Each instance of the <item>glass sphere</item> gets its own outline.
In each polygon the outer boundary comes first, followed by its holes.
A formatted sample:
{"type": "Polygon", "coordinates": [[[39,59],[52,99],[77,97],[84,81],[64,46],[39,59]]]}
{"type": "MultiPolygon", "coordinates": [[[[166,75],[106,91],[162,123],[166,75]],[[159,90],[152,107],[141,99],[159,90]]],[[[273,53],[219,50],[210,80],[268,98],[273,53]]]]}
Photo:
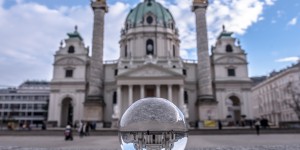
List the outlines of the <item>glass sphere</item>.
{"type": "Polygon", "coordinates": [[[161,150],[184,150],[187,142],[187,128],[183,113],[174,104],[169,101],[165,99],[159,98],[146,98],[137,101],[128,108],[123,115],[120,121],[119,132],[119,139],[123,150],[146,150],[150,149],[161,150]]]}

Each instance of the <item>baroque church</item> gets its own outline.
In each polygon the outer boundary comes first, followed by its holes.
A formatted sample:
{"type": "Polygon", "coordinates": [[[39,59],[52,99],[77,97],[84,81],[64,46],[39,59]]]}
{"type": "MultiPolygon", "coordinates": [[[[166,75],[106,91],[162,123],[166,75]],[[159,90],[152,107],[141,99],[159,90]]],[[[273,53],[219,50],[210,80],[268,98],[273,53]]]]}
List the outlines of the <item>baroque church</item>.
{"type": "Polygon", "coordinates": [[[246,53],[232,36],[233,33],[223,30],[218,37],[216,44],[211,49],[211,54],[209,54],[206,17],[206,12],[208,5],[208,0],[193,0],[191,11],[195,12],[197,49],[198,61],[183,60],[180,56],[180,47],[179,30],[176,26],[176,21],[169,10],[154,0],[145,0],[129,11],[120,36],[120,56],[118,60],[103,62],[103,55],[105,15],[108,11],[106,0],[92,0],[91,5],[94,15],[91,55],[88,47],[86,47],[80,34],[76,27],[74,32],[68,33],[68,37],[55,53],[53,68],[53,77],[51,81],[51,88],[48,121],[58,126],[64,126],[68,123],[74,123],[82,120],[95,122],[106,127],[116,127],[119,120],[128,107],[136,101],[146,97],[161,97],[169,100],[177,106],[183,113],[187,121],[192,126],[205,120],[221,120],[230,119],[237,122],[242,118],[252,119],[251,100],[251,81],[248,75],[248,65],[246,53]]]}

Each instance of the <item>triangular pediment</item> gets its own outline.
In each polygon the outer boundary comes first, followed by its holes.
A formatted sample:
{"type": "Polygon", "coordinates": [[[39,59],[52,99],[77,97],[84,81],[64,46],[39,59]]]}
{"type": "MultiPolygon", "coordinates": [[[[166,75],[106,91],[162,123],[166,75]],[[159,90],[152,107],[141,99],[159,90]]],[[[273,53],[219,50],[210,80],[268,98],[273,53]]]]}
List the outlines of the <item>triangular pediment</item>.
{"type": "Polygon", "coordinates": [[[135,78],[145,78],[149,77],[154,78],[171,77],[183,77],[181,74],[171,70],[170,69],[161,67],[154,64],[147,64],[142,66],[128,71],[123,73],[118,76],[120,78],[124,77],[135,78]]]}
{"type": "Polygon", "coordinates": [[[236,56],[224,56],[222,57],[221,57],[215,60],[214,62],[217,63],[222,63],[222,64],[226,63],[229,64],[227,63],[232,64],[237,64],[235,63],[244,64],[248,62],[244,59],[240,57],[236,56]]]}

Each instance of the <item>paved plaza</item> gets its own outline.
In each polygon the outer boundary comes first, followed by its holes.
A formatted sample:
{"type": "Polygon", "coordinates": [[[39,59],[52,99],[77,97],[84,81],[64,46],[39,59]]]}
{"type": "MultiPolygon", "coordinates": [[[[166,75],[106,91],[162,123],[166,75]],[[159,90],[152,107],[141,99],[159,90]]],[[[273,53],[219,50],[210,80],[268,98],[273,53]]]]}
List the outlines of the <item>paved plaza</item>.
{"type": "MultiPolygon", "coordinates": [[[[187,145],[186,150],[300,150],[300,134],[285,134],[277,135],[271,134],[273,135],[262,135],[258,136],[254,135],[226,135],[204,136],[190,136],[187,145]]],[[[0,150],[30,150],[34,149],[39,150],[92,150],[120,150],[119,144],[118,137],[114,136],[92,136],[81,138],[75,137],[74,141],[64,141],[63,135],[61,136],[0,136],[0,150]]]]}

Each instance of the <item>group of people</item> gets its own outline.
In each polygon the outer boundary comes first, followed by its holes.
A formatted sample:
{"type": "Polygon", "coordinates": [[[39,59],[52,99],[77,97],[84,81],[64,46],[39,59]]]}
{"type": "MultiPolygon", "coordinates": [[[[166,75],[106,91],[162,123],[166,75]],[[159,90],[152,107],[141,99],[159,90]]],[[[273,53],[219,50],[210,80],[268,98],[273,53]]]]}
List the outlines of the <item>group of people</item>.
{"type": "Polygon", "coordinates": [[[30,122],[25,122],[27,121],[23,122],[20,122],[19,127],[19,129],[24,130],[31,130],[31,127],[30,122]]]}
{"type": "MultiPolygon", "coordinates": [[[[79,123],[75,123],[74,126],[74,128],[77,128],[78,133],[81,138],[84,136],[89,136],[90,134],[90,130],[94,130],[95,128],[95,123],[90,124],[92,123],[89,122],[81,121],[79,123]]],[[[73,140],[72,128],[72,124],[70,123],[69,122],[65,129],[65,139],[68,140],[68,139],[73,140]]]]}
{"type": "MultiPolygon", "coordinates": [[[[250,120],[249,124],[251,129],[253,125],[253,122],[255,127],[256,133],[258,135],[260,135],[260,128],[267,129],[265,128],[270,128],[269,122],[268,119],[264,118],[260,119],[258,118],[254,121],[250,120]]],[[[223,126],[222,121],[220,120],[218,120],[218,129],[221,130],[222,130],[223,126]]]]}
{"type": "Polygon", "coordinates": [[[89,132],[91,127],[91,124],[88,122],[81,121],[79,124],[78,131],[80,137],[82,138],[84,136],[89,136],[89,132]]]}

